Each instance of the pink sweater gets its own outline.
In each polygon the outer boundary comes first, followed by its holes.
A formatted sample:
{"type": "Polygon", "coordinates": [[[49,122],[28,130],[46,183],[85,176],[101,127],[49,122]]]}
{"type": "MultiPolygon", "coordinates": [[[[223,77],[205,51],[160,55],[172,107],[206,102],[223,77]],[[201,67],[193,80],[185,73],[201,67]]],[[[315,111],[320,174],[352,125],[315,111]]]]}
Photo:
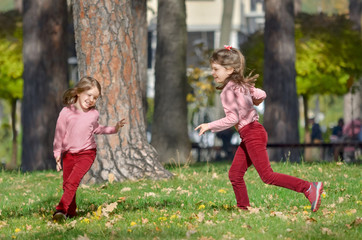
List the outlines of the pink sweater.
{"type": "Polygon", "coordinates": [[[94,134],[112,134],[117,132],[115,127],[111,127],[103,126],[98,123],[99,113],[96,109],[92,109],[87,112],[82,111],[77,109],[73,104],[71,106],[63,108],[60,113],[57,121],[53,146],[54,157],[57,158],[63,152],[68,151],[72,153],[76,153],[85,150],[97,148],[95,143],[94,134]]]}
{"type": "Polygon", "coordinates": [[[230,80],[222,91],[220,95],[221,100],[224,110],[226,116],[224,118],[208,123],[209,129],[213,132],[217,132],[222,131],[231,127],[235,126],[238,130],[250,123],[259,119],[257,112],[253,104],[253,99],[260,99],[264,100],[266,98],[266,94],[263,90],[253,87],[248,89],[233,82],[230,80]]]}

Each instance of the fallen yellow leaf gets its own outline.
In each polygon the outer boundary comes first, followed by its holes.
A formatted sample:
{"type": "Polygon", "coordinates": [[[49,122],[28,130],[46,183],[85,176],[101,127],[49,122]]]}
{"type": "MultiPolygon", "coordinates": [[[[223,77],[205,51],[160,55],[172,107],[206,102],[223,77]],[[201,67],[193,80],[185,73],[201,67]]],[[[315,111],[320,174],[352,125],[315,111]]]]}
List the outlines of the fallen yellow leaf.
{"type": "Polygon", "coordinates": [[[115,179],[115,175],[113,173],[109,173],[108,176],[108,182],[112,184],[113,183],[115,179]]]}
{"type": "Polygon", "coordinates": [[[201,204],[198,208],[199,210],[204,209],[205,209],[205,205],[201,204]]]}

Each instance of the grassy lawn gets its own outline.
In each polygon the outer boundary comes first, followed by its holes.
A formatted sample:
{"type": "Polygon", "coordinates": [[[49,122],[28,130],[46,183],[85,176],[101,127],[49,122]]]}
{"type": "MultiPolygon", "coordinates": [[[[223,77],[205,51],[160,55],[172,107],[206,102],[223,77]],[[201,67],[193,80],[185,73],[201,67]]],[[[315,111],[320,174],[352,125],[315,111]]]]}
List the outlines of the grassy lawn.
{"type": "Polygon", "coordinates": [[[60,199],[62,192],[61,173],[51,171],[28,173],[0,171],[0,239],[150,239],[246,239],[361,239],[361,211],[362,207],[361,165],[349,165],[341,163],[300,164],[280,163],[272,163],[273,170],[312,181],[324,181],[325,186],[321,209],[316,213],[311,213],[308,200],[301,194],[282,188],[266,185],[261,181],[253,167],[250,168],[245,177],[252,206],[249,212],[241,211],[235,208],[235,197],[227,175],[231,162],[217,162],[191,165],[186,167],[168,167],[176,175],[172,180],[164,181],[141,180],[90,186],[83,186],[77,191],[78,216],[61,224],[52,222],[51,217],[55,206],[60,199]]]}

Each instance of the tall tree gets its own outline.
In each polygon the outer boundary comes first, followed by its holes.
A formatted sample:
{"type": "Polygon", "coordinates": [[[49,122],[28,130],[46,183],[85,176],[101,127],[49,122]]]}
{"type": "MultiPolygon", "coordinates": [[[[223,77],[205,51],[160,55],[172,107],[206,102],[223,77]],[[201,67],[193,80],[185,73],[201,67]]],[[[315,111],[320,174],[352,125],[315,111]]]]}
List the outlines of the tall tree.
{"type": "Polygon", "coordinates": [[[66,0],[53,1],[33,0],[23,0],[23,51],[24,71],[23,75],[24,83],[22,110],[22,123],[23,131],[22,154],[22,169],[28,171],[55,168],[55,161],[53,156],[52,147],[54,133],[57,117],[61,108],[61,101],[62,95],[67,87],[67,78],[66,39],[65,28],[66,30],[67,9],[66,0]]]}
{"type": "MultiPolygon", "coordinates": [[[[265,33],[264,38],[265,44],[264,81],[264,88],[267,92],[268,97],[265,102],[264,124],[269,136],[269,143],[299,143],[298,122],[299,115],[298,106],[298,101],[296,91],[295,51],[294,32],[294,0],[267,0],[265,3],[265,33]]],[[[277,161],[286,157],[290,150],[284,152],[284,149],[270,149],[270,159],[277,161]]],[[[291,151],[291,160],[295,160],[298,156],[291,151]]]]}
{"type": "Polygon", "coordinates": [[[132,14],[132,2],[128,0],[115,1],[111,0],[100,1],[94,0],[80,0],[73,2],[76,48],[79,72],[80,76],[90,75],[98,79],[102,87],[102,98],[97,107],[100,113],[100,123],[106,125],[113,125],[122,118],[126,118],[127,123],[118,134],[97,136],[98,153],[94,164],[83,180],[87,183],[92,183],[106,181],[111,177],[118,181],[129,179],[150,178],[155,179],[168,178],[172,176],[158,161],[157,153],[153,147],[147,143],[144,118],[140,88],[140,77],[137,59],[136,32],[134,28],[136,19],[132,14]]]}
{"type": "MultiPolygon", "coordinates": [[[[346,123],[347,123],[354,119],[358,117],[362,118],[362,78],[357,79],[353,79],[354,87],[351,87],[349,93],[344,96],[344,119],[346,123]],[[360,91],[355,91],[356,87],[360,91]]],[[[362,4],[362,0],[349,0],[349,15],[350,19],[353,23],[353,28],[361,34],[361,26],[362,4]]]]}
{"type": "Polygon", "coordinates": [[[187,112],[186,95],[187,91],[186,62],[187,35],[186,22],[186,11],[185,0],[158,0],[158,6],[157,29],[157,46],[156,51],[155,74],[156,79],[155,86],[155,101],[154,118],[152,128],[152,145],[156,148],[160,155],[160,159],[162,163],[177,162],[185,163],[189,156],[191,147],[188,135],[187,124],[187,112]]]}
{"type": "Polygon", "coordinates": [[[137,65],[139,69],[138,72],[140,76],[139,78],[140,84],[140,88],[142,99],[144,119],[145,119],[145,124],[147,125],[146,115],[148,106],[147,105],[147,66],[148,44],[147,46],[148,40],[147,10],[147,0],[131,0],[132,5],[131,8],[133,17],[134,29],[135,38],[137,49],[137,60],[138,64],[137,65]]]}
{"type": "Polygon", "coordinates": [[[221,47],[224,45],[230,45],[230,36],[232,29],[232,22],[234,7],[234,0],[223,0],[223,11],[221,24],[220,29],[220,42],[219,47],[221,47]]]}
{"type": "Polygon", "coordinates": [[[0,53],[1,51],[0,60],[0,78],[1,82],[0,87],[0,98],[8,100],[6,102],[10,104],[11,108],[11,113],[12,143],[12,149],[11,160],[6,165],[6,169],[17,169],[17,157],[18,147],[17,140],[18,132],[16,128],[17,122],[17,116],[16,112],[18,100],[22,98],[23,92],[22,88],[23,84],[22,73],[23,73],[22,52],[22,29],[21,25],[22,21],[20,13],[17,11],[11,11],[4,13],[0,13],[0,53]]]}

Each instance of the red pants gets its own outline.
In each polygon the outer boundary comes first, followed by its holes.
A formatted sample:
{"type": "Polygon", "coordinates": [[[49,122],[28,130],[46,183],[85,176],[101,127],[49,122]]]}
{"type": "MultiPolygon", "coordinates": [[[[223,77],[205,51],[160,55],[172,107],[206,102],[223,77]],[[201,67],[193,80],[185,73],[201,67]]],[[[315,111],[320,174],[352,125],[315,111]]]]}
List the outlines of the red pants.
{"type": "Polygon", "coordinates": [[[56,207],[56,209],[70,216],[76,216],[76,192],[79,185],[81,181],[84,176],[88,171],[92,165],[95,159],[96,155],[96,149],[91,149],[72,154],[73,153],[67,153],[63,154],[63,190],[64,192],[61,199],[59,203],[56,207]]]}
{"type": "Polygon", "coordinates": [[[237,202],[237,207],[245,209],[250,205],[246,186],[243,178],[249,166],[253,164],[259,175],[264,183],[278,186],[290,189],[302,193],[309,189],[310,183],[301,179],[287,175],[273,172],[269,160],[266,147],[268,138],[264,127],[256,121],[255,121],[241,128],[239,132],[242,141],[235,154],[229,173],[229,178],[233,187],[237,202]]]}

